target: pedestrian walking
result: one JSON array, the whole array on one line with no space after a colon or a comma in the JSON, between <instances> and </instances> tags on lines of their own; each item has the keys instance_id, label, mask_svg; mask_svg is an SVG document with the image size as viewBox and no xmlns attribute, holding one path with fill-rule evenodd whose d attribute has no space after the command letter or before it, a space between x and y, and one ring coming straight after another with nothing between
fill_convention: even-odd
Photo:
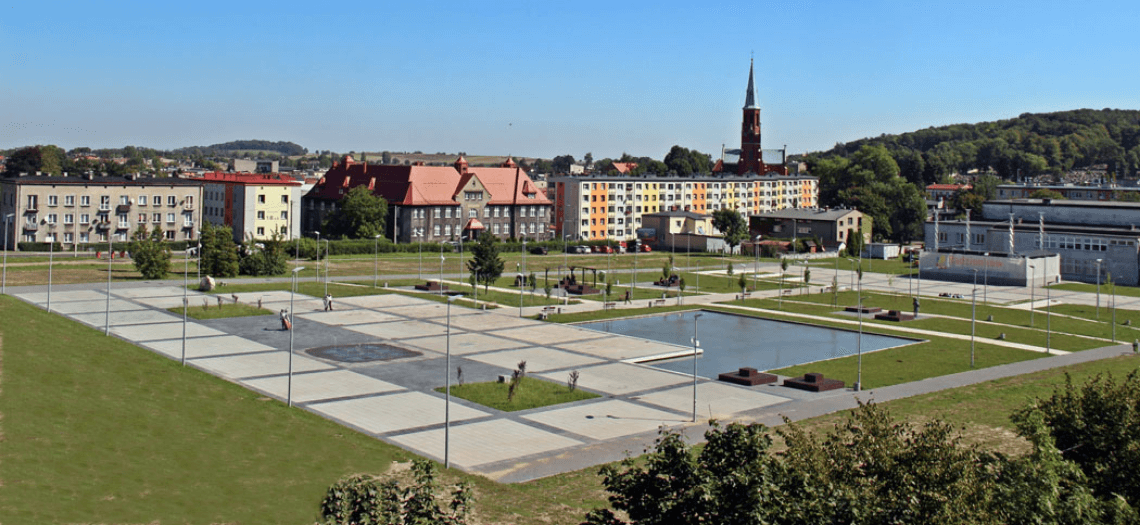
<instances>
[{"instance_id":1,"label":"pedestrian walking","mask_svg":"<svg viewBox=\"0 0 1140 525\"><path fill-rule=\"evenodd\" d=\"M333 299L331 295L332 294L326 294L325 299L324 297L325 307L325 311L329 311L333 310Z\"/></svg>"}]
</instances>

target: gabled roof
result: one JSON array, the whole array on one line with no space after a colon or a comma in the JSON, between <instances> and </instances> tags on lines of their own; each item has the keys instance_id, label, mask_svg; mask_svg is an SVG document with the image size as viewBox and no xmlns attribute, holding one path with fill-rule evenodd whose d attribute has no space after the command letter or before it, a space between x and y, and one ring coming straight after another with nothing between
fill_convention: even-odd
<instances>
[{"instance_id":1,"label":"gabled roof","mask_svg":"<svg viewBox=\"0 0 1140 525\"><path fill-rule=\"evenodd\" d=\"M617 170L620 174L627 174L634 169L638 168L638 163L628 162L613 162L613 169Z\"/></svg>"}]
</instances>

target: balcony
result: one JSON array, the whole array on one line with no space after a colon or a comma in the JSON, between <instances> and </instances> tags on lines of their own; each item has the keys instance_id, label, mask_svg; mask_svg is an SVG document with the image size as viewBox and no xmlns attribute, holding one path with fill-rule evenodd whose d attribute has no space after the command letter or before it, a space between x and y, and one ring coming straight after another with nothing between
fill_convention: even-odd
<instances>
[{"instance_id":1,"label":"balcony","mask_svg":"<svg viewBox=\"0 0 1140 525\"><path fill-rule=\"evenodd\" d=\"M116 206L116 213L129 213L131 209L131 204L127 203L129 204L120 204Z\"/></svg>"},{"instance_id":2,"label":"balcony","mask_svg":"<svg viewBox=\"0 0 1140 525\"><path fill-rule=\"evenodd\" d=\"M40 225L36 222L29 222L24 225L24 230L27 231L38 231Z\"/></svg>"}]
</instances>

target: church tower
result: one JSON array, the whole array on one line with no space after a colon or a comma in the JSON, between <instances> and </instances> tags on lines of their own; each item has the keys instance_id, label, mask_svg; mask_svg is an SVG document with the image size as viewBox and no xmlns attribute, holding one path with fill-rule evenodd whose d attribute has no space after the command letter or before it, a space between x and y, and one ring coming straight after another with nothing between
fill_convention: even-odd
<instances>
[{"instance_id":1,"label":"church tower","mask_svg":"<svg viewBox=\"0 0 1140 525\"><path fill-rule=\"evenodd\" d=\"M753 64L750 60L750 67L745 104L743 110L743 117L741 137L741 152L738 164L738 174L742 175L747 173L764 174L764 168L761 152L761 136L760 109L756 101Z\"/></svg>"}]
</instances>

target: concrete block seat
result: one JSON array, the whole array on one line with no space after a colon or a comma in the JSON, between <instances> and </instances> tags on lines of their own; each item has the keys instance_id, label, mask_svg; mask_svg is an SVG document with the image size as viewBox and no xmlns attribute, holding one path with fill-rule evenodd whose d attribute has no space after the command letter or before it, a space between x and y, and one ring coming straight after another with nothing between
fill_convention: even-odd
<instances>
[{"instance_id":1,"label":"concrete block seat","mask_svg":"<svg viewBox=\"0 0 1140 525\"><path fill-rule=\"evenodd\" d=\"M856 312L865 314L870 313L878 313L882 311L881 307L871 307L865 306L861 308L857 306L847 306L844 311L851 312Z\"/></svg>"},{"instance_id":2,"label":"concrete block seat","mask_svg":"<svg viewBox=\"0 0 1140 525\"><path fill-rule=\"evenodd\" d=\"M755 368L744 367L735 372L722 373L718 375L718 380L745 386L753 386L774 383L778 379L776 375L758 372Z\"/></svg>"},{"instance_id":3,"label":"concrete block seat","mask_svg":"<svg viewBox=\"0 0 1140 525\"><path fill-rule=\"evenodd\" d=\"M808 373L802 378L789 378L784 381L783 386L788 387L815 392L819 392L831 390L842 389L845 385L843 381L824 378L823 374L819 373Z\"/></svg>"},{"instance_id":4,"label":"concrete block seat","mask_svg":"<svg viewBox=\"0 0 1140 525\"><path fill-rule=\"evenodd\" d=\"M898 322L905 321L910 321L915 319L914 314L903 313L897 310L891 310L886 313L882 313L876 314L874 318L878 320L885 320Z\"/></svg>"},{"instance_id":5,"label":"concrete block seat","mask_svg":"<svg viewBox=\"0 0 1140 525\"><path fill-rule=\"evenodd\" d=\"M428 281L424 284L420 285L415 285L415 289L423 291L436 292L443 291L447 291L448 289L447 285L443 285L438 281Z\"/></svg>"}]
</instances>

